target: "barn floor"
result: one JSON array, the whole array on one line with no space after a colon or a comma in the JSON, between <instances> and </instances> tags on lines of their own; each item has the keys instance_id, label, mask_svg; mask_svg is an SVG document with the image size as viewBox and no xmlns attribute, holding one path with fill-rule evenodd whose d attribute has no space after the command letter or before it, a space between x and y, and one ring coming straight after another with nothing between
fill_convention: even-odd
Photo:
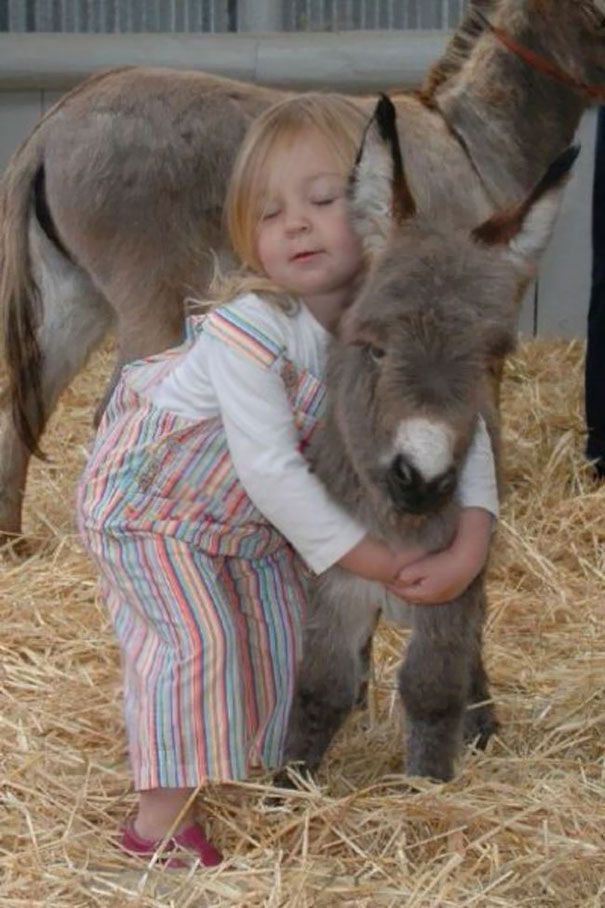
<instances>
[{"instance_id":1,"label":"barn floor","mask_svg":"<svg viewBox=\"0 0 605 908\"><path fill-rule=\"evenodd\" d=\"M35 464L28 489L26 527L33 544L28 558L5 552L0 558L1 671L0 750L0 904L9 908L109 906L263 906L297 908L333 906L430 908L456 906L600 908L605 904L605 485L594 485L582 459L582 349L580 343L534 342L525 344L508 365L503 390L505 473L508 487L488 581L490 604L485 653L503 728L484 754L465 752L455 781L441 786L422 781L410 787L400 772L401 719L394 691L395 670L402 651L403 632L385 627L379 634L369 712L354 718L335 742L316 787L288 795L283 808L266 805L268 778L260 775L246 784L214 789L199 802L213 838L229 859L218 872L143 870L115 851L111 838L132 808L121 715L118 655L97 595L93 570L78 546L73 523L73 490L90 436L91 402L99 397L111 360L106 348L66 394L44 442L52 462Z\"/></svg>"}]
</instances>

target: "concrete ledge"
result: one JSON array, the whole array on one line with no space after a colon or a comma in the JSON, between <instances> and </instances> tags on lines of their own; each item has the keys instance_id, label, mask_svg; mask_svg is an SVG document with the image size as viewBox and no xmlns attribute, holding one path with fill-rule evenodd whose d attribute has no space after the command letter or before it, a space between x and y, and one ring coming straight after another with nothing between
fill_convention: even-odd
<instances>
[{"instance_id":1,"label":"concrete ledge","mask_svg":"<svg viewBox=\"0 0 605 908\"><path fill-rule=\"evenodd\" d=\"M380 89L417 87L427 69L443 53L449 34L441 31L367 31L363 32L313 33L178 35L0 34L0 91L65 90L92 74L117 66L132 65L152 65L199 70L246 81L291 88L331 88L347 91L375 91Z\"/></svg>"}]
</instances>

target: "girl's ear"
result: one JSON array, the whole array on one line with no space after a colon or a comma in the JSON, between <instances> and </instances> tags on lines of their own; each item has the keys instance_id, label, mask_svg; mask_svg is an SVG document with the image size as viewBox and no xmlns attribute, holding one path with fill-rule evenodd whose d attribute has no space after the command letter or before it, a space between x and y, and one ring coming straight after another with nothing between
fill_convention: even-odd
<instances>
[{"instance_id":1,"label":"girl's ear","mask_svg":"<svg viewBox=\"0 0 605 908\"><path fill-rule=\"evenodd\" d=\"M494 215L472 231L473 239L485 245L505 245L511 256L521 264L535 265L548 243L561 203L563 189L569 177L572 166L579 152L579 146L570 146L555 159L541 179L523 202L517 207Z\"/></svg>"},{"instance_id":2,"label":"girl's ear","mask_svg":"<svg viewBox=\"0 0 605 908\"><path fill-rule=\"evenodd\" d=\"M397 130L395 107L386 95L382 95L366 128L349 181L348 196L353 224L362 239L366 253L370 254L383 247L393 224L398 223L415 213L416 207L406 180Z\"/></svg>"}]
</instances>

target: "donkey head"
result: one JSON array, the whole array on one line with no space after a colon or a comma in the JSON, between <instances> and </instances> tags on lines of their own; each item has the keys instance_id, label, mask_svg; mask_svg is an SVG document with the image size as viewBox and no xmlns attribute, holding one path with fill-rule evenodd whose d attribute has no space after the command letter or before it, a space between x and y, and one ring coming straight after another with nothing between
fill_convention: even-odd
<instances>
[{"instance_id":1,"label":"donkey head","mask_svg":"<svg viewBox=\"0 0 605 908\"><path fill-rule=\"evenodd\" d=\"M544 59L556 64L581 82L587 82L602 86L605 81L603 69L605 62L605 0L471 0L469 8L469 19L493 25L520 38L522 44ZM528 60L528 64L541 68L539 59ZM594 98L591 103L599 103L599 98ZM553 70L550 75L558 77Z\"/></svg>"},{"instance_id":2,"label":"donkey head","mask_svg":"<svg viewBox=\"0 0 605 908\"><path fill-rule=\"evenodd\" d=\"M526 58L527 64L547 73L552 78L559 81L561 73L557 74L557 66L581 83L596 87L605 84L605 0L471 0L469 11L470 17L474 16L485 24L488 18L491 25L517 38L524 47L538 55L534 58ZM586 104L603 102L598 96L590 98L590 89L586 94ZM544 63L554 64L554 68L544 67ZM577 85L579 93L584 94L582 87Z\"/></svg>"},{"instance_id":3,"label":"donkey head","mask_svg":"<svg viewBox=\"0 0 605 908\"><path fill-rule=\"evenodd\" d=\"M527 199L510 211L498 213L471 233L449 225L445 211L441 222L430 222L415 210L412 192L407 182L396 130L394 107L383 96L368 127L350 182L350 207L368 257L368 272L360 293L340 321L339 339L330 355L328 383L331 396L331 415L360 482L380 493L384 505L399 512L432 513L452 497L461 464L473 434L478 414L485 405L488 365L495 356L500 358L514 345L518 283L534 267L547 242L557 211L561 187L578 150L572 148L559 157Z\"/></svg>"},{"instance_id":4,"label":"donkey head","mask_svg":"<svg viewBox=\"0 0 605 908\"><path fill-rule=\"evenodd\" d=\"M605 87L605 0L540 0L540 12L545 17L549 35L546 39L546 47L552 40L553 36L559 36L559 41L554 42L557 49L558 63L568 69L572 60L571 74L595 86ZM593 97L591 102L590 91L587 95L587 103L603 103L603 98ZM533 14L529 5L529 15Z\"/></svg>"}]
</instances>

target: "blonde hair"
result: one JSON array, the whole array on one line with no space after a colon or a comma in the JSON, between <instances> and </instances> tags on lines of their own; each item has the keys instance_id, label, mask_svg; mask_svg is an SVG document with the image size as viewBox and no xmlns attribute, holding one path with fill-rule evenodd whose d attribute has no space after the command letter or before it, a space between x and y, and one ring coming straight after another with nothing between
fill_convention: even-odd
<instances>
[{"instance_id":1,"label":"blonde hair","mask_svg":"<svg viewBox=\"0 0 605 908\"><path fill-rule=\"evenodd\" d=\"M289 308L291 303L280 288L263 275L256 247L256 229L261 213L261 191L266 184L272 156L285 149L290 149L302 133L312 131L321 136L333 153L335 163L346 176L352 168L368 117L352 102L337 94L310 92L280 101L266 110L252 123L236 159L230 181L225 206L225 221L233 249L242 264L240 269L231 275L223 276L217 268L209 292L217 304L245 292L258 292L282 307Z\"/></svg>"}]
</instances>

